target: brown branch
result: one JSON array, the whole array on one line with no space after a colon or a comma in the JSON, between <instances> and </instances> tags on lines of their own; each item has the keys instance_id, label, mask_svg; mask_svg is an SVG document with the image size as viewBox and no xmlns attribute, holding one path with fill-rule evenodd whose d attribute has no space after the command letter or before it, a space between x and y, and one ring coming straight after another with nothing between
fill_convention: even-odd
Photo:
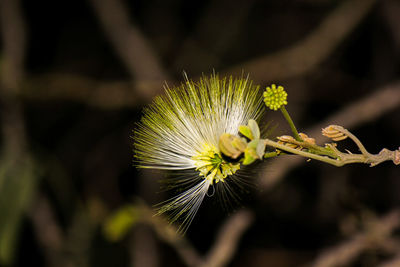
<instances>
[{"instance_id":1,"label":"brown branch","mask_svg":"<svg viewBox=\"0 0 400 267\"><path fill-rule=\"evenodd\" d=\"M113 95L114 104L123 102L124 104L128 101L148 102L156 95L163 91L162 84L167 77L158 59L152 50L150 45L142 34L130 21L129 15L126 8L121 0L90 0L96 14L109 40L114 47L116 52L126 67L130 75L134 80L134 87L129 88L134 94L125 95L127 91L120 91L110 88L100 95L97 89L95 96L102 95L102 101L95 101L104 105L110 105L111 100L110 96ZM146 266L150 264L155 265L157 261L154 259L156 256L155 244L147 237L151 237L145 230L141 234L134 237L134 242L143 243L147 244L149 249L155 249L146 253L152 254L153 260L145 264ZM133 256L144 251L138 245L132 254ZM143 260L142 262L150 260L146 256L136 257L137 261ZM182 251L182 247L178 247L178 251ZM184 256L188 255L187 252Z\"/></svg>"},{"instance_id":2,"label":"brown branch","mask_svg":"<svg viewBox=\"0 0 400 267\"><path fill-rule=\"evenodd\" d=\"M26 43L26 27L21 12L20 1L12 0L0 0L0 15L1 37L3 44L0 80L0 103L2 107L1 113L4 142L4 148L7 153L11 153L17 157L21 156L26 148L25 128L22 113L22 108L19 102L15 97L19 89L19 83L23 80L24 72L25 49Z\"/></svg>"},{"instance_id":3,"label":"brown branch","mask_svg":"<svg viewBox=\"0 0 400 267\"><path fill-rule=\"evenodd\" d=\"M321 135L321 129L332 123L339 124L348 129L354 128L368 121L371 121L400 106L400 83L399 82L377 89L372 94L345 107L343 109L332 115L323 121L304 131L310 136L316 139L317 143L321 143L328 140L327 138ZM282 157L270 161L266 168L273 170L273 172L269 171L263 173L260 179L261 186L266 189L270 188L278 182L292 169L300 165L306 163L304 159L296 157Z\"/></svg>"},{"instance_id":4,"label":"brown branch","mask_svg":"<svg viewBox=\"0 0 400 267\"><path fill-rule=\"evenodd\" d=\"M349 240L322 253L310 266L315 267L326 267L343 266L349 264L361 254L365 250L371 248L375 248L385 243L386 239L390 236L392 232L400 226L400 210L395 210L372 224L365 231L358 234Z\"/></svg>"},{"instance_id":5,"label":"brown branch","mask_svg":"<svg viewBox=\"0 0 400 267\"><path fill-rule=\"evenodd\" d=\"M12 203L10 212L4 207L0 208L0 213L5 216L1 218L0 231L0 264L9 265L13 265L14 258L17 245L19 232L24 212L26 212L27 208L36 188L36 176L34 164L27 150L27 144L24 120L22 106L16 96L19 89L19 84L23 78L24 74L24 69L26 28L22 13L21 3L17 0L0 0L0 28L2 44L0 67L0 116L2 136L2 141L0 155L1 159L0 163L0 167L3 171L0 187L0 196L8 196L4 203Z\"/></svg>"},{"instance_id":6,"label":"brown branch","mask_svg":"<svg viewBox=\"0 0 400 267\"><path fill-rule=\"evenodd\" d=\"M216 240L214 244L209 251L207 255L202 258L185 237L177 233L177 229L173 225L167 224L167 221L163 218L159 216L154 216L154 212L143 203L139 203L137 206L140 210L142 220L153 227L159 238L171 246L178 254L187 266L225 266L233 256L237 247L239 239L248 228L253 221L253 214L247 210L241 210L236 213L226 221L220 230Z\"/></svg>"},{"instance_id":7,"label":"brown branch","mask_svg":"<svg viewBox=\"0 0 400 267\"><path fill-rule=\"evenodd\" d=\"M380 267L396 267L400 266L400 253L399 253L392 258L391 259L384 262L377 266Z\"/></svg>"},{"instance_id":8,"label":"brown branch","mask_svg":"<svg viewBox=\"0 0 400 267\"><path fill-rule=\"evenodd\" d=\"M246 210L241 210L236 213L231 217L227 220L219 232L216 240L214 244L208 253L205 257L204 262L199 266L209 266L211 267L224 266L229 263L231 259L236 251L238 244L239 240L245 231L246 231L253 221L253 215L250 211Z\"/></svg>"},{"instance_id":9,"label":"brown branch","mask_svg":"<svg viewBox=\"0 0 400 267\"><path fill-rule=\"evenodd\" d=\"M24 99L30 101L46 102L57 101L71 101L81 103L103 109L113 109L138 106L140 102L144 103L148 102L140 98L134 91L134 86L130 83L126 81L114 82L100 82L85 76L69 74L47 74L27 78L22 85L20 96ZM149 81L149 87L155 87L154 83ZM160 82L155 82L161 89Z\"/></svg>"},{"instance_id":10,"label":"brown branch","mask_svg":"<svg viewBox=\"0 0 400 267\"><path fill-rule=\"evenodd\" d=\"M33 224L36 237L42 247L45 254L48 266L67 266L61 256L61 254L64 238L63 234L56 221L53 212L47 199L43 195L39 195L36 200L34 204L30 210L28 214Z\"/></svg>"},{"instance_id":11,"label":"brown branch","mask_svg":"<svg viewBox=\"0 0 400 267\"><path fill-rule=\"evenodd\" d=\"M26 25L21 13L20 1L10 0L1 0L0 3L1 35L2 33L3 49L2 53L3 69L1 75L2 80L7 85L6 89L14 92L17 90L19 82L23 79L24 73L25 48L26 44Z\"/></svg>"},{"instance_id":12,"label":"brown branch","mask_svg":"<svg viewBox=\"0 0 400 267\"><path fill-rule=\"evenodd\" d=\"M185 237L177 233L177 229L173 225L167 224L167 221L163 218L159 216L154 216L154 212L143 203L138 203L137 207L140 209L141 218L144 223L151 225L160 239L171 246L178 254L183 261L187 266L199 266L202 262L201 257L196 250Z\"/></svg>"},{"instance_id":13,"label":"brown branch","mask_svg":"<svg viewBox=\"0 0 400 267\"><path fill-rule=\"evenodd\" d=\"M394 40L394 42L398 50L400 47L400 18L398 14L400 13L400 5L399 1L395 0L385 0L387 1L382 1L382 7L384 14L384 18L386 21L388 25L389 30L390 30Z\"/></svg>"},{"instance_id":14,"label":"brown branch","mask_svg":"<svg viewBox=\"0 0 400 267\"><path fill-rule=\"evenodd\" d=\"M156 239L150 227L146 225L140 225L136 226L131 237L131 266L142 266L155 267L159 266L159 257L157 247Z\"/></svg>"},{"instance_id":15,"label":"brown branch","mask_svg":"<svg viewBox=\"0 0 400 267\"><path fill-rule=\"evenodd\" d=\"M149 81L157 81L161 84L167 77L158 59L150 47L149 43L142 34L130 21L129 15L121 0L90 0L93 8L109 40L114 47L116 52L126 67L132 78L135 78L137 93L146 98L151 98L160 92L160 89L152 90L157 87L148 87L141 85Z\"/></svg>"},{"instance_id":16,"label":"brown branch","mask_svg":"<svg viewBox=\"0 0 400 267\"><path fill-rule=\"evenodd\" d=\"M210 1L207 6L205 11L197 22L196 26L189 37L185 39L179 49L179 53L174 60L173 65L175 69L190 68L190 72L201 73L205 70L209 70L210 66L217 69L222 62L222 58L226 52L227 49L234 40L235 35L244 27L245 21L248 17L251 9L254 5L255 0L239 1L224 0L222 1ZM221 16L221 10L229 11L229 16ZM213 27L216 23L219 27Z\"/></svg>"},{"instance_id":17,"label":"brown branch","mask_svg":"<svg viewBox=\"0 0 400 267\"><path fill-rule=\"evenodd\" d=\"M252 60L246 63L242 63L226 70L223 74L240 74L244 71L250 73L253 79L259 82L263 81L282 80L308 73L329 56L334 50L355 28L369 12L376 0L348 0L344 2L323 20L319 26L311 32L312 33L289 48Z\"/></svg>"}]
</instances>

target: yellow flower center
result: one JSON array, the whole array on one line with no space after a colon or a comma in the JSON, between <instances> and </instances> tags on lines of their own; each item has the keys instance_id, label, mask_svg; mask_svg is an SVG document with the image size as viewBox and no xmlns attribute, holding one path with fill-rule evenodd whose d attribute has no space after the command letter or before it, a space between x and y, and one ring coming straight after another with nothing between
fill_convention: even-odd
<instances>
[{"instance_id":1,"label":"yellow flower center","mask_svg":"<svg viewBox=\"0 0 400 267\"><path fill-rule=\"evenodd\" d=\"M201 152L200 152L191 158L195 161L196 170L200 171L199 175L216 183L220 181L224 182L224 179L229 175L233 175L236 171L240 169L240 163L230 163L225 161L215 146L206 144L204 144Z\"/></svg>"}]
</instances>

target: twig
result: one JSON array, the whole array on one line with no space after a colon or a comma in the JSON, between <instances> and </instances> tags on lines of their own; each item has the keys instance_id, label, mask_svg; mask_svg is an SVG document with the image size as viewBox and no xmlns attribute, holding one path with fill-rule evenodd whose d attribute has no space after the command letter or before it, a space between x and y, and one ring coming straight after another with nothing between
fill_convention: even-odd
<instances>
[{"instance_id":1,"label":"twig","mask_svg":"<svg viewBox=\"0 0 400 267\"><path fill-rule=\"evenodd\" d=\"M285 143L281 143L268 139L262 139L265 145L273 147L280 150L301 156L310 159L312 159L327 163L339 167L353 163L361 163L370 164L371 167L375 166L385 161L391 160L396 165L400 165L400 149L393 151L385 148L380 151L379 154L372 154L367 151L359 139L346 129L338 125L331 125L322 130L323 134L324 135L331 138L336 141L341 140L348 137L354 141L360 150L362 154L354 154L349 152L343 153L336 148L336 143L330 143L323 147L308 143L303 141L299 142L293 138L286 138ZM304 150L301 148L308 148L310 150ZM282 142L282 136L280 140Z\"/></svg>"},{"instance_id":2,"label":"twig","mask_svg":"<svg viewBox=\"0 0 400 267\"><path fill-rule=\"evenodd\" d=\"M319 256L311 266L314 267L326 267L343 266L350 263L366 249L379 246L384 243L387 238L394 230L400 226L400 211L394 210L386 216L375 222L363 232L356 235L351 239L341 244L326 251Z\"/></svg>"},{"instance_id":3,"label":"twig","mask_svg":"<svg viewBox=\"0 0 400 267\"><path fill-rule=\"evenodd\" d=\"M321 129L326 126L333 123L339 124L348 129L354 128L364 123L375 119L392 110L400 105L400 83L393 83L393 84L376 89L372 94L343 108L343 109L332 115L323 121L304 131L311 136L315 138L317 142L321 143L328 140L321 135ZM290 170L306 162L303 159L295 157L286 157L271 160L267 167L274 171L272 172L263 172L263 174L260 178L260 182L263 187L267 189L270 188L283 178Z\"/></svg>"},{"instance_id":4,"label":"twig","mask_svg":"<svg viewBox=\"0 0 400 267\"><path fill-rule=\"evenodd\" d=\"M329 127L334 129L339 132L345 136L350 138L357 146L361 152L361 154L343 153L336 149L336 147L332 145L328 145L339 157L340 161L342 161L344 165L350 163L365 163L370 164L371 167L379 164L385 161L392 160L395 165L400 165L400 149L393 151L385 148L380 151L379 154L372 154L368 152L360 140L354 135L346 129L341 126L335 125L330 125Z\"/></svg>"},{"instance_id":5,"label":"twig","mask_svg":"<svg viewBox=\"0 0 400 267\"><path fill-rule=\"evenodd\" d=\"M302 156L303 157L325 162L326 163L337 166L341 166L338 164L340 163L338 160L323 156L315 154L289 147L289 146L282 144L276 142L268 139L263 139L264 143L268 146L270 146L287 152Z\"/></svg>"},{"instance_id":6,"label":"twig","mask_svg":"<svg viewBox=\"0 0 400 267\"><path fill-rule=\"evenodd\" d=\"M281 80L304 74L309 72L330 55L338 45L362 20L369 12L376 0L347 0L324 19L318 27L309 35L293 46L275 53L261 57L246 63L242 63L237 66L227 69L224 73L230 74L234 73L239 74L245 71L251 74L252 78L259 82L262 81Z\"/></svg>"}]
</instances>

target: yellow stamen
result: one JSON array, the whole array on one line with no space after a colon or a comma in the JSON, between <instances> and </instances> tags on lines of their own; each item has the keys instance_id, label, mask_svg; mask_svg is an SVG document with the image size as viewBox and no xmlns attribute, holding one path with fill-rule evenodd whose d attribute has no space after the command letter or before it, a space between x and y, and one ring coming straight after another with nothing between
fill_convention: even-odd
<instances>
[{"instance_id":1,"label":"yellow stamen","mask_svg":"<svg viewBox=\"0 0 400 267\"><path fill-rule=\"evenodd\" d=\"M229 175L233 175L236 171L240 169L240 163L230 163L225 161L222 157L220 153L215 146L206 144L204 144L201 152L191 158L196 162L194 164L199 172L199 175L216 183L220 181L224 182L224 179Z\"/></svg>"}]
</instances>

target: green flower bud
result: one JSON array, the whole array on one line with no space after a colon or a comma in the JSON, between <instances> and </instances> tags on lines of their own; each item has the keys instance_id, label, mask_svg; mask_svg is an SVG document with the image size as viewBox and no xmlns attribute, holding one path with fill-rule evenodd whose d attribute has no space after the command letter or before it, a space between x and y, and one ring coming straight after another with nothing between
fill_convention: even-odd
<instances>
[{"instance_id":1,"label":"green flower bud","mask_svg":"<svg viewBox=\"0 0 400 267\"><path fill-rule=\"evenodd\" d=\"M276 110L280 108L282 106L287 104L287 94L283 87L282 86L278 86L278 87L274 84L272 84L271 87L267 87L263 94L264 98L264 103L265 101L266 106L272 110Z\"/></svg>"}]
</instances>

